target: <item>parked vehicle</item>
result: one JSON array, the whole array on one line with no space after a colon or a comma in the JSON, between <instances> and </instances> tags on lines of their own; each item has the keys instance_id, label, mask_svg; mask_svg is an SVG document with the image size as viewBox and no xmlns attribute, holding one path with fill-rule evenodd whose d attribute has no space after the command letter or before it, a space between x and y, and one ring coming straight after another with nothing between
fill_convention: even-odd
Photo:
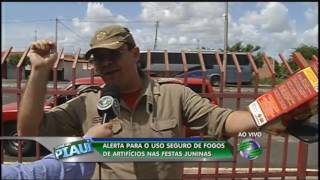
<instances>
[{"instance_id":1,"label":"parked vehicle","mask_svg":"<svg viewBox=\"0 0 320 180\"><path fill-rule=\"evenodd\" d=\"M4 127L4 136L17 136L17 131L16 127L17 121L17 102L12 102L2 106L2 119ZM6 153L13 156L17 156L18 152L18 141L4 141L4 148ZM35 143L32 141L22 141L22 155L27 156L34 155L35 149ZM201 93L202 87L202 79L188 78L187 85L189 87L197 93ZM75 83L75 87L77 91L79 91L91 85L91 78L89 77L82 78L76 79ZM76 96L72 95L57 95L57 105L62 104ZM44 111L48 111L54 107L54 96L49 96L45 102ZM205 93L213 93L213 89L209 81L206 81L205 88ZM104 84L103 80L99 77L94 77L94 85L102 86ZM72 86L71 82L65 86L62 90L68 91L72 90ZM217 101L215 97L210 97L212 98L208 98L213 104L217 104ZM197 134L187 129L186 135L188 136ZM176 78L178 79L183 82L183 78Z\"/></svg>"},{"instance_id":2,"label":"parked vehicle","mask_svg":"<svg viewBox=\"0 0 320 180\"><path fill-rule=\"evenodd\" d=\"M164 51L151 51L150 56L151 61L150 66L151 71L149 72L154 76L167 76L184 77L182 58L181 52L175 51L168 51L167 55L169 71L166 71L165 59L166 59ZM203 51L202 55L205 67L207 71L205 77L209 79L212 85L220 85L220 69L218 65L216 60L215 51ZM200 64L198 51L186 51L185 53L188 69L187 73L188 77L198 78L202 78L202 72ZM241 71L241 82L244 84L250 84L252 77L252 67L247 58L246 53L235 53L239 63ZM226 83L231 84L237 83L237 70L230 53L227 53ZM140 65L143 69L147 70L147 52L142 50L140 58ZM223 54L219 53L220 59L222 62L223 58Z\"/></svg>"},{"instance_id":3,"label":"parked vehicle","mask_svg":"<svg viewBox=\"0 0 320 180\"><path fill-rule=\"evenodd\" d=\"M4 135L7 136L17 136L17 132L16 128L17 122L17 102L11 102L13 103L9 103L2 106L2 119L4 127ZM32 141L21 141L22 149L22 154L25 156L30 156L35 154L35 143ZM12 141L14 140L10 141L4 141L4 148L6 153L13 156L17 156L18 152L18 141ZM90 85L90 78L79 78L81 79L76 79L75 83L75 87L78 91ZM44 111L49 111L53 106L54 108L54 96L49 96L46 100L45 102ZM72 95L58 95L57 98L57 105L63 104L63 103L67 101L73 97ZM100 85L104 84L101 78L95 77L94 80L94 84ZM66 91L71 90L72 88L72 84L70 83L63 88L62 89Z\"/></svg>"},{"instance_id":4,"label":"parked vehicle","mask_svg":"<svg viewBox=\"0 0 320 180\"><path fill-rule=\"evenodd\" d=\"M210 82L213 86L219 86L220 84L221 76L220 71L218 65L213 65L213 69L207 69L205 73L205 76ZM233 65L229 65L228 64L227 69L226 83L231 84L236 84L237 82L237 74L236 67ZM240 66L242 72L241 73L241 80L242 84L250 84L251 82L251 66ZM202 78L203 74L201 67L195 67L191 69L186 73L188 77L197 78ZM184 77L184 73L182 72L183 73L179 73L174 77L178 77L180 78Z\"/></svg>"}]
</instances>

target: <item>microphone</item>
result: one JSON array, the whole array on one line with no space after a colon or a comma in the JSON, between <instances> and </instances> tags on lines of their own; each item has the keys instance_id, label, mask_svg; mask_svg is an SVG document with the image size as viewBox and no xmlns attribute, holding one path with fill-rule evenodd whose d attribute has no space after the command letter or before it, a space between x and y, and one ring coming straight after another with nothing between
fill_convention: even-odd
<instances>
[{"instance_id":1,"label":"microphone","mask_svg":"<svg viewBox=\"0 0 320 180\"><path fill-rule=\"evenodd\" d=\"M120 90L118 86L112 84L108 85L105 85L103 89L102 90L101 98L99 100L97 104L98 115L104 119L101 122L101 124L109 122L109 120L110 120L118 116L119 116L120 112L120 103L119 105L120 99Z\"/></svg>"}]
</instances>

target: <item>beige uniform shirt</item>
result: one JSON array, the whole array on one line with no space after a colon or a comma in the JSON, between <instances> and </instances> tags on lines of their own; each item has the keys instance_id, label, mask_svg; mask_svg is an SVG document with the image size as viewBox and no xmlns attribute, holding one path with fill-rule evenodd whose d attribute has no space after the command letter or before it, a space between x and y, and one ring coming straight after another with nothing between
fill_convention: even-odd
<instances>
[{"instance_id":1,"label":"beige uniform shirt","mask_svg":"<svg viewBox=\"0 0 320 180\"><path fill-rule=\"evenodd\" d=\"M120 99L120 116L112 120L113 126L114 137L183 137L183 125L192 129L203 130L207 130L209 135L217 139L224 139L223 130L225 121L227 117L233 110L227 109L212 105L209 100L200 96L189 88L181 84L173 82L169 79L152 80L143 74L144 85L144 89L143 93L138 99L136 106L132 112L128 108L124 101ZM45 113L40 132L41 136L63 136L82 135L91 127L96 123L100 122L100 118L97 111L96 105L101 95L101 91L90 91L82 94L59 106L53 108L51 112ZM101 171L102 172L101 179L181 179L183 172L183 163L177 162L130 162L126 163L103 163ZM92 179L98 179L98 165Z\"/></svg>"}]
</instances>

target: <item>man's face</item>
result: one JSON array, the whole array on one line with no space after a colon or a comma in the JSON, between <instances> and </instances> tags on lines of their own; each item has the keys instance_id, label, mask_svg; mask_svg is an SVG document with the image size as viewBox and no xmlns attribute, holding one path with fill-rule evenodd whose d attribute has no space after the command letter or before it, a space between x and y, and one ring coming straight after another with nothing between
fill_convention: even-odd
<instances>
[{"instance_id":1,"label":"man's face","mask_svg":"<svg viewBox=\"0 0 320 180\"><path fill-rule=\"evenodd\" d=\"M101 48L94 51L93 56L94 57L93 62L97 72L98 72L105 82L109 84L110 83L116 84L123 87L125 83L128 83L136 71L137 66L136 63L139 58L139 48L134 48L128 51L128 47L125 45L120 48L116 50L106 49Z\"/></svg>"}]
</instances>

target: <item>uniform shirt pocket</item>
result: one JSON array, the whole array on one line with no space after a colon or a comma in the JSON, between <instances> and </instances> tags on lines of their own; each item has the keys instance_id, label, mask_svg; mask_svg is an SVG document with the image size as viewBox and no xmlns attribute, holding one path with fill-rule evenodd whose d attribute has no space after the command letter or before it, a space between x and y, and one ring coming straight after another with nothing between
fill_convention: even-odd
<instances>
[{"instance_id":1,"label":"uniform shirt pocket","mask_svg":"<svg viewBox=\"0 0 320 180\"><path fill-rule=\"evenodd\" d=\"M155 121L150 123L150 126L153 131L153 135L156 137L175 137L176 135L177 119L175 118L172 118L164 120L160 119L155 119Z\"/></svg>"}]
</instances>

